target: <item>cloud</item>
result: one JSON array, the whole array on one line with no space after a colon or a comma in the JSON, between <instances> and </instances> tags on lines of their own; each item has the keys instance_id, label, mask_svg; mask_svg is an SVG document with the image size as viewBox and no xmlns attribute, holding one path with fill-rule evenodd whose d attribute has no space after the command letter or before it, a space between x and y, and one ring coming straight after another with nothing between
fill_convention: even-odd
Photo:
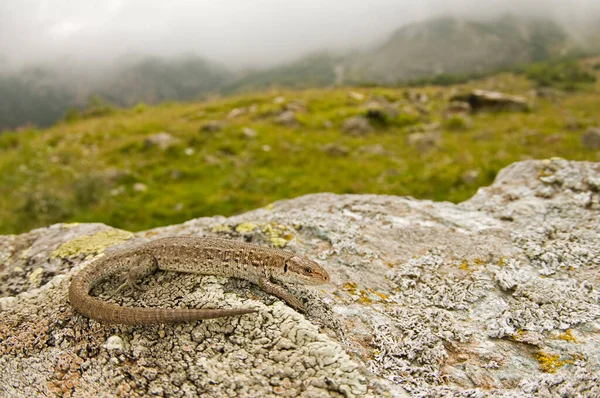
<instances>
[{"instance_id":1,"label":"cloud","mask_svg":"<svg viewBox=\"0 0 600 398\"><path fill-rule=\"evenodd\" d=\"M331 49L346 49L363 47L382 39L398 27L411 22L442 15L472 16L482 18L508 13L556 18L565 22L585 22L600 15L600 2L596 0L488 0L484 2L467 0L253 0L207 0L199 1L177 0L0 0L0 59L7 58L13 62L33 62L58 57L76 59L109 59L133 54L174 55L185 53L197 53L232 66L269 65L300 57L308 52Z\"/></svg>"}]
</instances>

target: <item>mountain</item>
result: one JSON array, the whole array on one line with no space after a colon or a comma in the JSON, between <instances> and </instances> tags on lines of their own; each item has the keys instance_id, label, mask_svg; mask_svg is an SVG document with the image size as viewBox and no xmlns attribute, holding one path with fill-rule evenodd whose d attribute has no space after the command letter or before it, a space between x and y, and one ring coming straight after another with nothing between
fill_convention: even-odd
<instances>
[{"instance_id":1,"label":"mountain","mask_svg":"<svg viewBox=\"0 0 600 398\"><path fill-rule=\"evenodd\" d=\"M450 80L457 76L481 75L570 54L582 49L588 52L600 52L600 23L578 27L578 32L566 31L557 23L549 20L529 19L506 16L495 20L479 21L450 18L442 18L415 23L399 28L387 40L367 51L336 55L324 53L309 55L287 64L266 69L233 73L224 66L197 56L190 56L168 59L153 57L122 60L109 67L95 65L95 70L85 70L66 61L61 65L47 66L0 74L0 129L14 128L31 123L41 126L48 126L63 116L68 108L83 108L94 95L118 106L131 106L139 102L152 104L164 101L187 101L201 99L211 93L230 94L235 92L261 90L276 86L281 87L300 88L360 84L395 84L435 78Z\"/></svg>"},{"instance_id":2,"label":"mountain","mask_svg":"<svg viewBox=\"0 0 600 398\"><path fill-rule=\"evenodd\" d=\"M284 87L297 88L320 87L335 84L339 77L337 70L337 66L343 61L342 57L324 53L310 55L292 63L263 70L250 71L237 78L231 83L225 86L221 91L225 93L230 93L240 91L248 91L264 89L272 87Z\"/></svg>"},{"instance_id":3,"label":"mountain","mask_svg":"<svg viewBox=\"0 0 600 398\"><path fill-rule=\"evenodd\" d=\"M223 65L216 64L196 56L187 56L173 59L164 59L156 57L148 57L118 68L95 90L98 95L112 103L126 106L130 106L139 102L154 103L171 100L187 101L201 98L205 94L216 91L233 79L233 74Z\"/></svg>"},{"instance_id":4,"label":"mountain","mask_svg":"<svg viewBox=\"0 0 600 398\"><path fill-rule=\"evenodd\" d=\"M62 64L24 69L16 72L5 72L0 75L0 130L14 128L30 124L34 124L42 127L51 125L61 118L69 108L83 108L90 104L90 99L101 98L109 103L120 106L131 106L141 102L153 104L165 101L187 101L200 99L209 93L217 92L234 78L231 72L223 66L195 56L187 56L173 59L164 59L156 57L145 57L118 62L113 66L101 68L92 72L83 70L79 67Z\"/></svg>"},{"instance_id":5,"label":"mountain","mask_svg":"<svg viewBox=\"0 0 600 398\"><path fill-rule=\"evenodd\" d=\"M564 55L574 44L568 34L557 23L547 20L530 20L507 16L496 20L484 22L464 20L452 18L443 18L411 24L396 30L386 42L348 62L346 76L347 81L365 81L387 84L444 74L478 74L543 60L558 55Z\"/></svg>"}]
</instances>

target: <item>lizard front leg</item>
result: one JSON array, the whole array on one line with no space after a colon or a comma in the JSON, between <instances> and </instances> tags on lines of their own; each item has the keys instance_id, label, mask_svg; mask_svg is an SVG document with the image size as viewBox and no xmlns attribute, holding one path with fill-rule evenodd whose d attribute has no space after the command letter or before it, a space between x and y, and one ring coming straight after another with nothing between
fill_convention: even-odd
<instances>
[{"instance_id":1,"label":"lizard front leg","mask_svg":"<svg viewBox=\"0 0 600 398\"><path fill-rule=\"evenodd\" d=\"M294 308L302 312L306 312L306 308L303 302L299 299L288 292L279 285L272 282L267 277L263 277L259 279L259 285L264 291L268 293L276 296L282 299L288 304Z\"/></svg>"},{"instance_id":2,"label":"lizard front leg","mask_svg":"<svg viewBox=\"0 0 600 398\"><path fill-rule=\"evenodd\" d=\"M133 266L129 269L125 278L125 282L122 283L110 297L112 297L127 287L140 291L146 290L140 286L139 281L143 279L143 278L152 274L158 269L158 262L155 257L149 254L143 254L145 255L136 256Z\"/></svg>"}]
</instances>

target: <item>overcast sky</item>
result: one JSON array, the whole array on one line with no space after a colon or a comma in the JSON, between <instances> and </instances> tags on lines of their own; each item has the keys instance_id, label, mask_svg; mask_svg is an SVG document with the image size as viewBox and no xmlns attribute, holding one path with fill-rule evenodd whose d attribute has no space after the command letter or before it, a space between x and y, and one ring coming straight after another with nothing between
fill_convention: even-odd
<instances>
[{"instance_id":1,"label":"overcast sky","mask_svg":"<svg viewBox=\"0 0 600 398\"><path fill-rule=\"evenodd\" d=\"M397 28L407 23L441 15L487 17L506 13L549 16L577 24L600 16L600 0L195 0L0 0L0 63L9 60L11 64L40 61L57 58L86 59L97 57L107 59L124 55L178 55L184 53L195 53L234 67L271 65L296 58L313 51L363 47L382 39Z\"/></svg>"}]
</instances>

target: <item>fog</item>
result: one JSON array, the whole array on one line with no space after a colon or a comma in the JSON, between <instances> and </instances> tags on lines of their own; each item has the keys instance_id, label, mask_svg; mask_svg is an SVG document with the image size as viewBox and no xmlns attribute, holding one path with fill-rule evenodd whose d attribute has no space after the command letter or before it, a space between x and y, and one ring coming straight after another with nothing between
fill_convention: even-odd
<instances>
[{"instance_id":1,"label":"fog","mask_svg":"<svg viewBox=\"0 0 600 398\"><path fill-rule=\"evenodd\" d=\"M488 0L484 1L452 0L197 0L0 0L0 63L13 66L55 60L74 62L101 63L118 57L144 55L173 56L183 54L197 54L225 64L231 68L272 65L297 58L311 52L326 50L342 51L363 48L382 39L396 29L408 23L442 15L464 16L476 18L487 18L510 13L516 15L551 17L573 28L589 23L600 15L600 0Z\"/></svg>"}]
</instances>

